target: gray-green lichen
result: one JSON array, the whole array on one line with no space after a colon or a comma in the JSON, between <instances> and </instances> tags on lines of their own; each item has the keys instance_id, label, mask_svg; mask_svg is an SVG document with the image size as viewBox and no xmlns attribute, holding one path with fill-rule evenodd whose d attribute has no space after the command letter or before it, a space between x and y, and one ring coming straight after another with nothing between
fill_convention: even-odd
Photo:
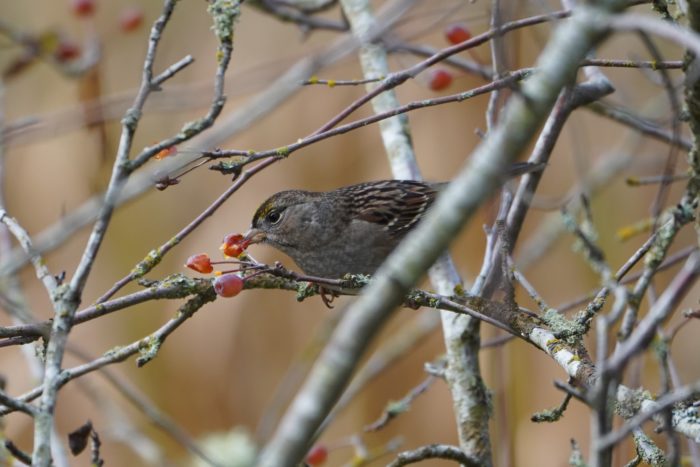
<instances>
[{"instance_id":1,"label":"gray-green lichen","mask_svg":"<svg viewBox=\"0 0 700 467\"><path fill-rule=\"evenodd\" d=\"M139 281L139 284L159 291L158 298L166 298L170 299L183 298L192 295L199 295L213 293L212 280L208 279L192 278L179 273L175 273L158 281L152 281L143 279Z\"/></svg>"},{"instance_id":2,"label":"gray-green lichen","mask_svg":"<svg viewBox=\"0 0 700 467\"><path fill-rule=\"evenodd\" d=\"M577 442L573 439L571 439L571 447L572 451L569 460L569 464L573 467L586 467L589 465L585 461L582 454Z\"/></svg>"},{"instance_id":3,"label":"gray-green lichen","mask_svg":"<svg viewBox=\"0 0 700 467\"><path fill-rule=\"evenodd\" d=\"M410 408L410 404L405 400L400 400L398 401L389 401L385 409L388 415L395 416L408 411Z\"/></svg>"},{"instance_id":4,"label":"gray-green lichen","mask_svg":"<svg viewBox=\"0 0 700 467\"><path fill-rule=\"evenodd\" d=\"M546 422L550 423L558 421L563 415L568 405L570 397L566 397L562 404L560 406L550 409L546 409L542 411L534 413L531 417L531 421L538 423Z\"/></svg>"},{"instance_id":5,"label":"gray-green lichen","mask_svg":"<svg viewBox=\"0 0 700 467\"><path fill-rule=\"evenodd\" d=\"M285 146L278 148L275 150L275 154L279 157L286 157L289 155L290 151L289 147Z\"/></svg>"},{"instance_id":6,"label":"gray-green lichen","mask_svg":"<svg viewBox=\"0 0 700 467\"><path fill-rule=\"evenodd\" d=\"M231 42L233 39L235 23L240 15L240 0L215 0L208 6L208 11L212 17L214 23L212 28L220 42Z\"/></svg>"},{"instance_id":7,"label":"gray-green lichen","mask_svg":"<svg viewBox=\"0 0 700 467\"><path fill-rule=\"evenodd\" d=\"M575 341L587 331L587 327L578 320L568 320L563 314L552 308L550 308L542 315L542 319L549 327L552 332L559 338L567 340L567 343L572 337Z\"/></svg>"},{"instance_id":8,"label":"gray-green lichen","mask_svg":"<svg viewBox=\"0 0 700 467\"><path fill-rule=\"evenodd\" d=\"M151 336L140 346L139 351L140 356L137 359L137 366L142 367L153 359L157 354L160 348L162 341L158 338L154 336Z\"/></svg>"},{"instance_id":9,"label":"gray-green lichen","mask_svg":"<svg viewBox=\"0 0 700 467\"><path fill-rule=\"evenodd\" d=\"M143 259L132 269L131 274L133 278L137 279L142 277L149 272L155 267L159 264L162 259L162 255L157 250L153 249L148 253L144 259Z\"/></svg>"},{"instance_id":10,"label":"gray-green lichen","mask_svg":"<svg viewBox=\"0 0 700 467\"><path fill-rule=\"evenodd\" d=\"M371 280L371 276L367 275L359 274L346 274L343 278L343 280L348 281L347 287L352 288L361 288L368 284Z\"/></svg>"},{"instance_id":11,"label":"gray-green lichen","mask_svg":"<svg viewBox=\"0 0 700 467\"><path fill-rule=\"evenodd\" d=\"M131 131L135 131L136 126L142 115L140 110L136 108L129 108L124 116L120 122L127 127Z\"/></svg>"},{"instance_id":12,"label":"gray-green lichen","mask_svg":"<svg viewBox=\"0 0 700 467\"><path fill-rule=\"evenodd\" d=\"M317 294L318 290L315 284L310 282L298 282L297 288L296 301L300 302Z\"/></svg>"},{"instance_id":13,"label":"gray-green lichen","mask_svg":"<svg viewBox=\"0 0 700 467\"><path fill-rule=\"evenodd\" d=\"M621 387L618 393L618 399L615 403L615 407L614 408L616 413L625 419L628 419L636 415L641 409L643 401L652 399L651 394L646 390L640 388L636 389L626 388Z\"/></svg>"},{"instance_id":14,"label":"gray-green lichen","mask_svg":"<svg viewBox=\"0 0 700 467\"><path fill-rule=\"evenodd\" d=\"M198 119L184 124L178 135L179 138L188 138L197 134L201 132L205 128L205 124L204 119Z\"/></svg>"},{"instance_id":15,"label":"gray-green lichen","mask_svg":"<svg viewBox=\"0 0 700 467\"><path fill-rule=\"evenodd\" d=\"M653 467L664 467L668 466L668 461L663 451L641 430L635 430L632 434L637 454L641 460L643 462Z\"/></svg>"}]
</instances>

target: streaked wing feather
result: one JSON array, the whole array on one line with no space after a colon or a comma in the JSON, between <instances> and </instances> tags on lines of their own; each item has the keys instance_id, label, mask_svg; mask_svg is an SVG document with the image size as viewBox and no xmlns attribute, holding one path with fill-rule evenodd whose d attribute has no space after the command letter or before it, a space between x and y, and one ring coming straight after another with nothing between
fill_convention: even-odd
<instances>
[{"instance_id":1,"label":"streaked wing feather","mask_svg":"<svg viewBox=\"0 0 700 467\"><path fill-rule=\"evenodd\" d=\"M404 233L416 224L435 199L437 191L428 184L414 181L398 180L385 180L383 181L373 182L355 185L338 190L349 203L348 209L356 218L381 225L392 235L399 235Z\"/></svg>"}]
</instances>

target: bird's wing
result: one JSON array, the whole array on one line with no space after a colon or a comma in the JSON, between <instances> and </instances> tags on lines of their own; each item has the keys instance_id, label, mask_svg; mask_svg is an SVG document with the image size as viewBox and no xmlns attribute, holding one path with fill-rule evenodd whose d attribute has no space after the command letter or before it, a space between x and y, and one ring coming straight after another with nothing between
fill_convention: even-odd
<instances>
[{"instance_id":1,"label":"bird's wing","mask_svg":"<svg viewBox=\"0 0 700 467\"><path fill-rule=\"evenodd\" d=\"M434 200L438 191L429 184L420 182L404 180L383 180L355 185L338 190L349 203L348 209L354 218L380 225L391 235L400 235L406 232L418 222Z\"/></svg>"}]
</instances>

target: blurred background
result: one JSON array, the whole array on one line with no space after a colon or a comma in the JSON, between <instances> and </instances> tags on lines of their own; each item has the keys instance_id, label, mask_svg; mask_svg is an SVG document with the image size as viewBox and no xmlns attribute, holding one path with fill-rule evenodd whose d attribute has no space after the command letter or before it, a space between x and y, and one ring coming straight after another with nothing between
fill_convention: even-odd
<instances>
[{"instance_id":1,"label":"blurred background","mask_svg":"<svg viewBox=\"0 0 700 467\"><path fill-rule=\"evenodd\" d=\"M33 235L39 234L105 190L119 139L120 119L139 86L149 27L159 14L162 2L96 1L93 14L80 16L69 0L0 0L4 33L0 40L0 67L7 71L1 88L4 123L2 187L7 210ZM353 298L341 297L329 311L317 297L298 304L292 292L253 290L209 304L166 340L156 359L139 369L132 360L110 367L108 371L201 444L219 432L251 444L269 437L280 411L296 388L298 372L316 350L318 334ZM590 196L592 213L608 263L616 270L647 237L642 234L623 242L616 237L619 229L646 218L658 186L629 187L624 179L661 173L669 148L585 110L578 110L568 122L547 170L517 248L526 275L551 307L593 291L600 279L572 247L574 240L568 233L547 241L541 228L561 222L558 210L582 192ZM308 32L246 5L236 29L235 50L226 83L227 105L214 131L223 136L216 145L226 149L261 150L284 146L307 136L364 93L363 86L299 86L288 98L238 132L234 115L261 112L260 96L296 63L323 50L344 33L320 30ZM483 374L493 398L492 439L496 465L567 466L572 437L587 451L589 412L575 400L558 424L532 424L531 414L558 405L563 398L552 382L567 379L561 369L539 350L515 339L481 353ZM373 125L311 145L255 176L203 225L176 247L148 277L155 280L180 271L188 255L204 252L219 258L218 247L225 233L245 231L258 204L274 192L291 188L326 190L353 183L391 177L378 129ZM378 419L387 403L402 398L425 379L424 364L436 360L444 350L440 330L436 328L411 344L401 357L368 383L337 417L319 442L331 448L328 466L349 463L359 439L371 452L381 452L400 438L400 451L431 443L458 444L448 388L436 381L405 412L380 432L363 433L363 427ZM118 209L87 284L83 305L92 303L148 253L182 229L230 185L231 179L203 167L185 176L180 184L161 192L151 188ZM98 371L63 388L57 410L57 431L63 436L90 419L103 440L102 455L109 465L189 465L191 455L182 443L160 429ZM138 128L133 154L179 131L185 123L204 114L209 106L216 63L216 42L204 1L180 1L158 49L156 73L190 53L197 60L155 93ZM408 117L419 164L426 180L448 180L464 164L486 130L485 113L488 96L412 112ZM180 303L166 300L139 305L75 327L64 366L71 367L103 353L146 336L172 317ZM449 45L443 30L452 23L462 23L475 35L488 29L491 2L446 0L439 2L418 1L389 31L388 39L440 49ZM657 75L635 69L603 69L618 90L610 99L666 126L670 121L669 104ZM483 225L492 222L498 205L495 199L468 225L451 250L465 281L473 280L480 268L484 245ZM484 78L441 64L454 78L445 90L431 90L430 69L397 89L402 103L464 91L485 84ZM550 23L507 33L504 42L509 69L531 66L552 31ZM10 394L19 395L38 384L20 347L0 348L0 373ZM682 330L671 349L682 382L698 379L699 342L688 337L699 329L696 321ZM74 272L90 229L80 229L45 254L51 272ZM29 266L18 273L29 309L38 321L53 316L46 293ZM74 45L58 63L24 56L25 49L6 36L8 30L43 40L51 48ZM436 311L401 309L367 355L421 323ZM650 59L637 37L613 37L596 53L601 58ZM33 424L23 413L2 418L4 436L31 452ZM317 72L319 79L354 79L362 77L354 52ZM504 2L504 21L561 9L556 2ZM638 363L638 381L652 391L658 390L658 367L652 356ZM294 266L291 260L269 247L250 248L258 260ZM71 74L66 70L99 48L99 61L89 71ZM201 137L179 147L175 159L211 149ZM406 53L393 54L391 66L395 71L418 62L422 58ZM487 43L462 58L488 65L491 56ZM657 45L667 60L681 60L683 51L659 40ZM616 462L622 465L634 456L631 445L616 452ZM685 229L672 251L692 243L692 231ZM483 324L483 341L490 341L501 333ZM657 285L662 288L679 267L660 274ZM339 22L341 14L335 7L321 16ZM683 186L672 186L668 204L676 201ZM70 465L89 465L89 455L81 454ZM537 309L525 294L518 292L522 306ZM0 313L2 327L14 323L8 313ZM385 465L393 457L389 453L369 465ZM143 171L156 171L163 162L151 161ZM349 118L369 116L367 105ZM680 72L670 71L671 78L679 84ZM122 294L140 290L132 283ZM539 240L548 247L536 255ZM679 171L687 167L681 153ZM143 16L129 22L128 13Z\"/></svg>"}]
</instances>

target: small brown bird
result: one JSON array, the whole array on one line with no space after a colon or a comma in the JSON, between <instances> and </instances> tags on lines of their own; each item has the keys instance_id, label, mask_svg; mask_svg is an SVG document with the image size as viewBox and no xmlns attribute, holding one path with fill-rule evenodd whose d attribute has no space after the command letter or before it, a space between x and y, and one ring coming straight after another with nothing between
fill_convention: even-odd
<instances>
[{"instance_id":1,"label":"small brown bird","mask_svg":"<svg viewBox=\"0 0 700 467\"><path fill-rule=\"evenodd\" d=\"M343 187L329 192L315 192L296 190L283 191L273 195L258 208L253 218L251 228L245 235L246 242L268 244L287 254L306 274L320 277L339 278L346 274L373 274L389 254L403 238L419 221L434 201L438 193L446 183L431 183L406 180L382 180ZM521 163L511 167L510 177L538 170L544 165Z\"/></svg>"}]
</instances>

